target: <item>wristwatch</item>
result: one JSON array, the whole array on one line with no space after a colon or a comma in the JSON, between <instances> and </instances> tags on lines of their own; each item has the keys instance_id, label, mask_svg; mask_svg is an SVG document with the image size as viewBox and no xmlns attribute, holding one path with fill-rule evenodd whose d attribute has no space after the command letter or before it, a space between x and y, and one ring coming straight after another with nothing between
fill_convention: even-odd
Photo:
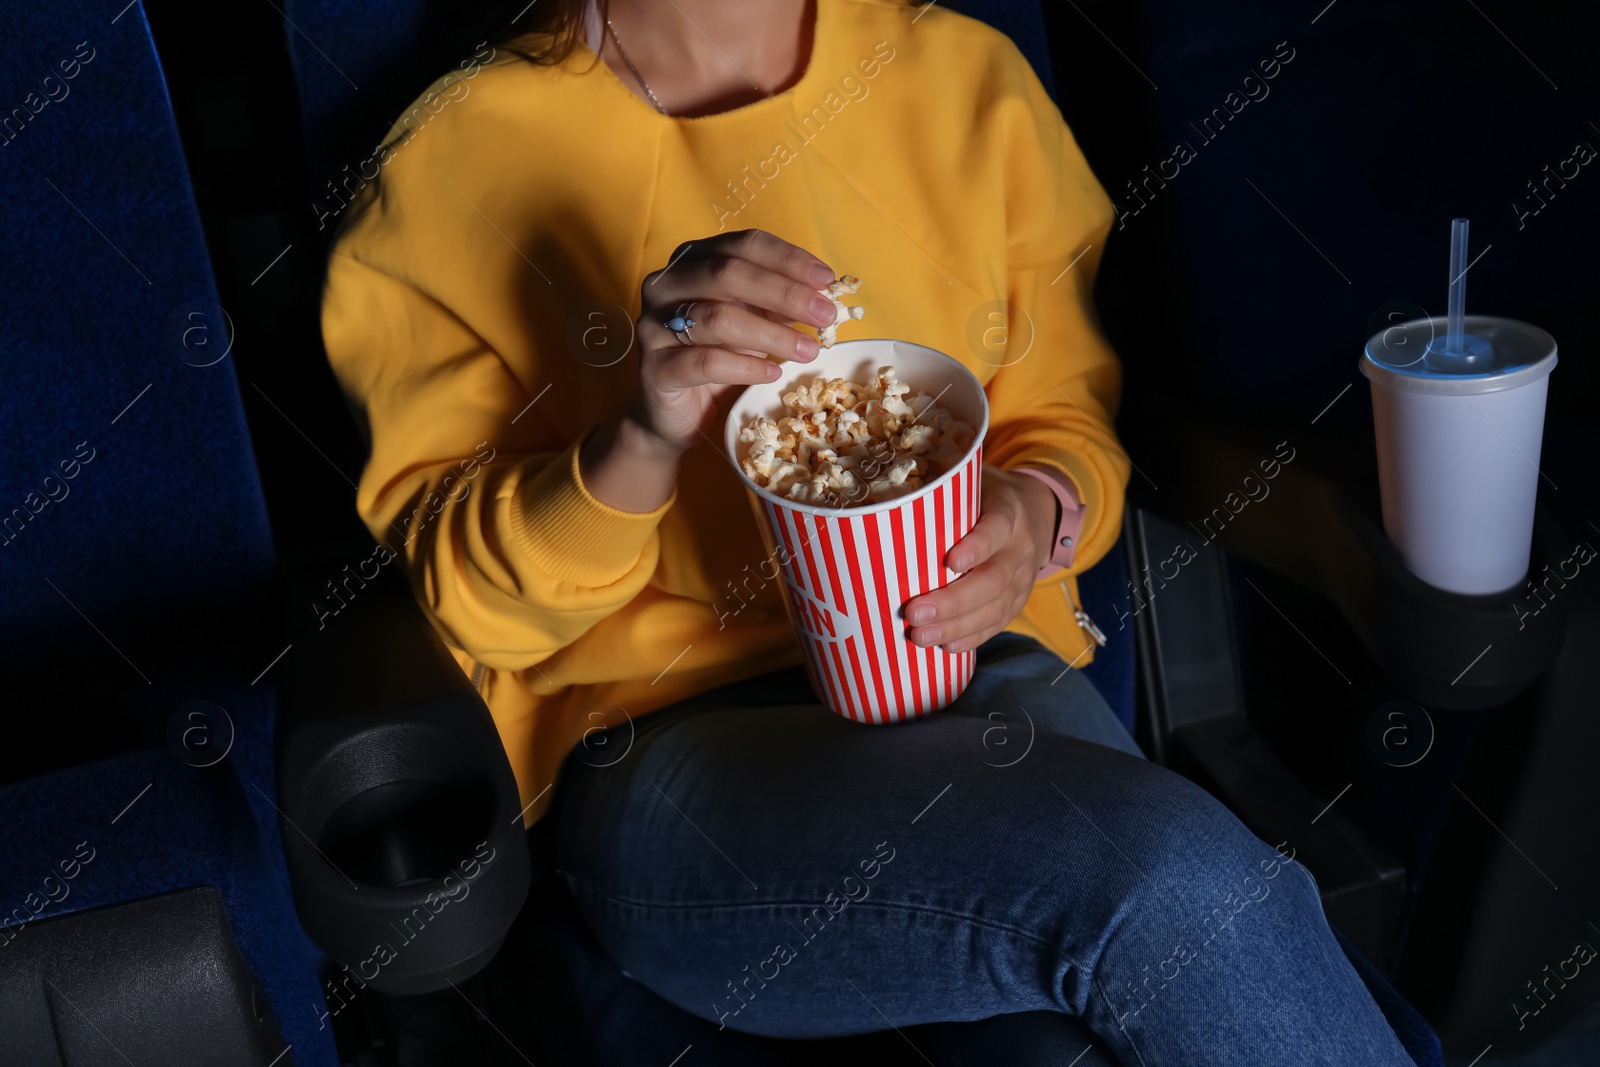
<instances>
[{"instance_id":1,"label":"wristwatch","mask_svg":"<svg viewBox=\"0 0 1600 1067\"><path fill-rule=\"evenodd\" d=\"M1043 579L1071 565L1084 519L1084 511L1073 486L1064 476L1054 472L1031 467L1012 468L1012 473L1030 476L1038 479L1050 488L1058 501L1057 521L1052 552L1048 562L1037 572L1035 580Z\"/></svg>"}]
</instances>

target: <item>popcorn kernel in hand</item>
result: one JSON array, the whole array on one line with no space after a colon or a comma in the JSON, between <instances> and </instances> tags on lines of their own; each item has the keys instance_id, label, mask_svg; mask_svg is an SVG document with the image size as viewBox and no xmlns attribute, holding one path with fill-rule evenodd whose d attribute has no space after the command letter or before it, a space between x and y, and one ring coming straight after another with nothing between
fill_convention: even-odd
<instances>
[{"instance_id":1,"label":"popcorn kernel in hand","mask_svg":"<svg viewBox=\"0 0 1600 1067\"><path fill-rule=\"evenodd\" d=\"M824 348L830 348L836 343L838 326L852 319L860 321L864 315L864 308L858 305L849 307L843 303L841 297L846 294L854 294L860 288L861 280L853 275L844 275L837 279L826 288L817 292L830 299L835 307L835 322L818 329L819 344ZM847 389L854 387L840 379L834 379L833 382Z\"/></svg>"}]
</instances>

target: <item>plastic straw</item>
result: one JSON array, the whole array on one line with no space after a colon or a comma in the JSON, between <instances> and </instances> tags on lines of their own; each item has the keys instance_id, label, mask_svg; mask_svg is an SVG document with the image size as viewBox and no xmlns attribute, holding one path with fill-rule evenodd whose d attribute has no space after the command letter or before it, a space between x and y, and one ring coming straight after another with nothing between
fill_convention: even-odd
<instances>
[{"instance_id":1,"label":"plastic straw","mask_svg":"<svg viewBox=\"0 0 1600 1067\"><path fill-rule=\"evenodd\" d=\"M1465 277L1467 269L1468 237L1469 220L1463 218L1452 219L1450 254L1450 282L1449 286L1447 331L1445 351L1451 354L1464 354L1465 346L1464 309Z\"/></svg>"}]
</instances>

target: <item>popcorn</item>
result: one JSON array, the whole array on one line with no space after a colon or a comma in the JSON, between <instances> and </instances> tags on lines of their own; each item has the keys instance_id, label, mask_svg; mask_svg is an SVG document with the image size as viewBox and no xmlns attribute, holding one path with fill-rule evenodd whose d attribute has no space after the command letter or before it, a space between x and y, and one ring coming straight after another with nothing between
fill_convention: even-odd
<instances>
[{"instance_id":1,"label":"popcorn","mask_svg":"<svg viewBox=\"0 0 1600 1067\"><path fill-rule=\"evenodd\" d=\"M818 329L819 343L824 348L831 348L837 339L837 330L839 325L850 320L861 320L864 315L864 308L860 306L846 306L840 296L847 294L855 294L862 283L859 278L851 275L844 275L833 282L825 289L817 291L822 295L829 298L835 306L835 322Z\"/></svg>"},{"instance_id":2,"label":"popcorn","mask_svg":"<svg viewBox=\"0 0 1600 1067\"><path fill-rule=\"evenodd\" d=\"M973 441L975 430L935 404L935 397L912 390L895 376L893 367L884 366L865 385L819 376L782 395L788 414L776 420L758 415L742 428L738 439L749 446L740 466L756 485L796 502L835 507L884 501L913 492L957 463Z\"/></svg>"}]
</instances>

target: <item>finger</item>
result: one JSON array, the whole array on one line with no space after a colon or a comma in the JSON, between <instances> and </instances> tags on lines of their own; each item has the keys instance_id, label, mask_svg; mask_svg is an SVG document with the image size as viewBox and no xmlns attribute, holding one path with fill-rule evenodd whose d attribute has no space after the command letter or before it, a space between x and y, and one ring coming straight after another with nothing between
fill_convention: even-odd
<instances>
[{"instance_id":1,"label":"finger","mask_svg":"<svg viewBox=\"0 0 1600 1067\"><path fill-rule=\"evenodd\" d=\"M780 374L778 366L764 358L713 347L696 345L663 352L648 370L651 384L661 390L674 390L708 385L736 385L771 382Z\"/></svg>"},{"instance_id":2,"label":"finger","mask_svg":"<svg viewBox=\"0 0 1600 1067\"><path fill-rule=\"evenodd\" d=\"M695 321L687 333L694 345L717 347L743 352L774 355L787 359L814 360L821 350L816 338L800 332L784 324L778 324L738 304L715 301L694 301L685 308L685 314Z\"/></svg>"},{"instance_id":3,"label":"finger","mask_svg":"<svg viewBox=\"0 0 1600 1067\"><path fill-rule=\"evenodd\" d=\"M907 633L908 639L922 647L939 646L949 653L961 652L976 646L1005 627L1021 610L1025 597L1018 588L1009 587L996 594L985 598L975 608L931 624L913 627ZM980 570L958 581L967 581Z\"/></svg>"},{"instance_id":4,"label":"finger","mask_svg":"<svg viewBox=\"0 0 1600 1067\"><path fill-rule=\"evenodd\" d=\"M1010 620L1001 618L954 639L949 639L942 643L941 648L947 654L954 655L977 648L990 638L1003 631Z\"/></svg>"},{"instance_id":5,"label":"finger","mask_svg":"<svg viewBox=\"0 0 1600 1067\"><path fill-rule=\"evenodd\" d=\"M712 259L682 263L647 280L642 292L646 306L645 317L665 322L683 304L694 301L713 300L743 304L773 312L782 317L783 322L799 322L821 327L835 321L836 310L831 300L819 293L818 288L746 259L725 256Z\"/></svg>"},{"instance_id":6,"label":"finger","mask_svg":"<svg viewBox=\"0 0 1600 1067\"><path fill-rule=\"evenodd\" d=\"M937 627L946 635L953 632L945 625L966 614L979 609L1001 597L1009 583L1010 575L1000 561L990 561L962 575L949 584L913 598L906 603L904 613L906 621L915 628Z\"/></svg>"},{"instance_id":7,"label":"finger","mask_svg":"<svg viewBox=\"0 0 1600 1067\"><path fill-rule=\"evenodd\" d=\"M950 569L965 574L995 558L1012 540L1016 525L1014 509L1002 494L991 494L978 521L969 532L956 542L946 554L946 562ZM914 624L930 622L939 617L948 618L953 611L962 610L946 591L959 585L959 581L913 598L905 606L907 621Z\"/></svg>"},{"instance_id":8,"label":"finger","mask_svg":"<svg viewBox=\"0 0 1600 1067\"><path fill-rule=\"evenodd\" d=\"M831 283L835 276L833 270L817 256L769 232L757 229L748 229L721 234L698 242L691 242L684 258L691 260L732 256L742 259L807 285L812 289L821 289Z\"/></svg>"},{"instance_id":9,"label":"finger","mask_svg":"<svg viewBox=\"0 0 1600 1067\"><path fill-rule=\"evenodd\" d=\"M1012 540L1016 530L1016 513L1006 498L997 496L994 502L983 511L971 530L954 544L946 555L946 563L952 571L966 572L990 559Z\"/></svg>"}]
</instances>

